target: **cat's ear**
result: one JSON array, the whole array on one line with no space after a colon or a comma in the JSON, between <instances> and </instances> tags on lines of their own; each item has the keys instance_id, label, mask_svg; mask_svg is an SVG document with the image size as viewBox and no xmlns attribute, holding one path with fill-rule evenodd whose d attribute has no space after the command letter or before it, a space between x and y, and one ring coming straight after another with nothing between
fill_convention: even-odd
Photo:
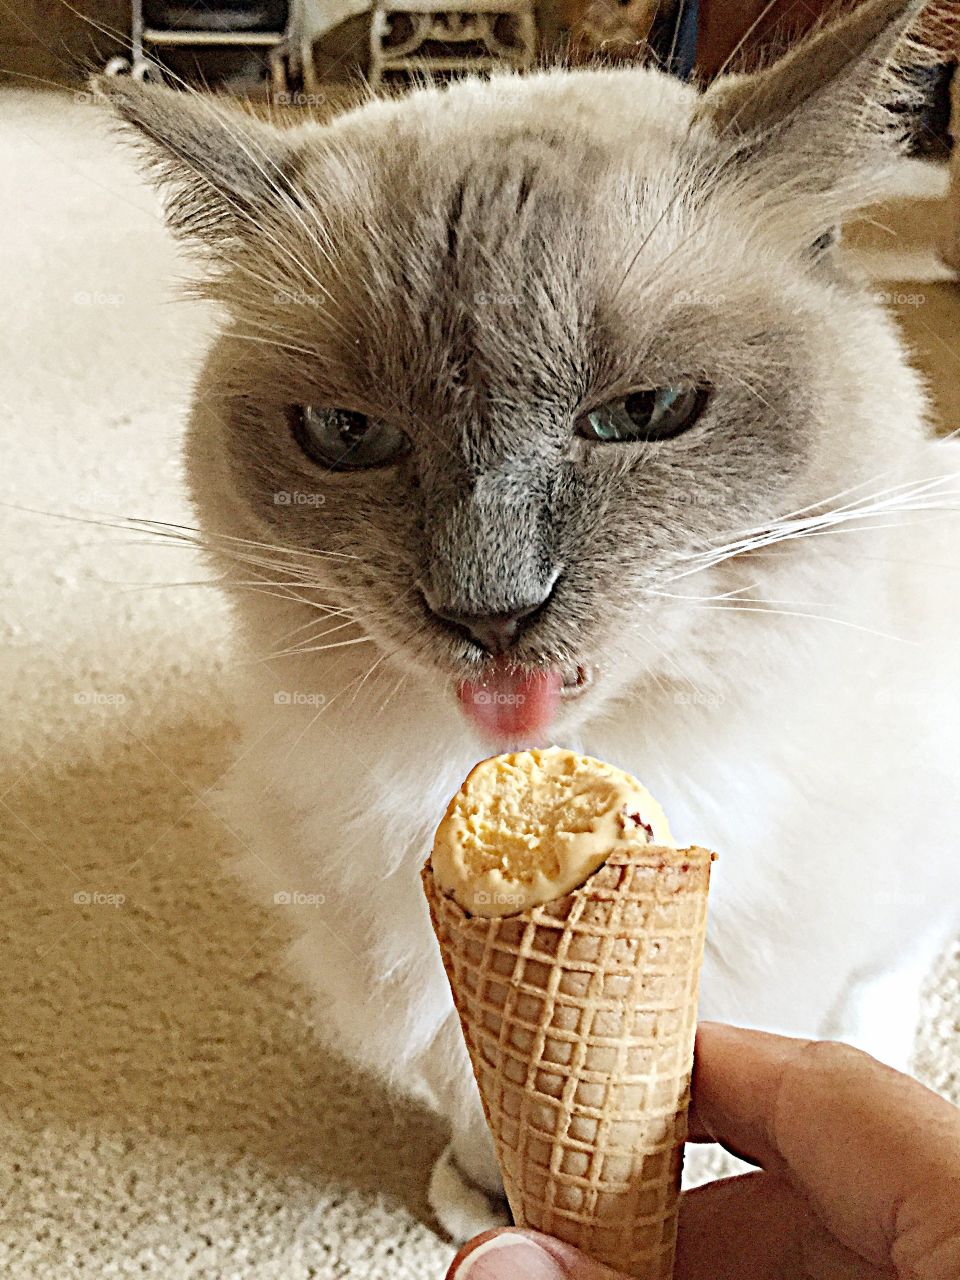
<instances>
[{"instance_id":1,"label":"cat's ear","mask_svg":"<svg viewBox=\"0 0 960 1280\"><path fill-rule=\"evenodd\" d=\"M701 96L696 121L710 126L743 162L768 163L792 190L827 191L845 182L847 168L862 169L872 144L894 120L886 108L897 83L890 64L898 44L925 6L925 0L864 0L857 8L818 30L774 64L752 74L720 76Z\"/></svg>"},{"instance_id":2,"label":"cat's ear","mask_svg":"<svg viewBox=\"0 0 960 1280\"><path fill-rule=\"evenodd\" d=\"M172 230L189 241L222 251L231 241L260 232L287 208L299 201L296 188L297 154L292 131L281 130L213 97L115 78L99 78L93 84L98 94L136 134L149 172L164 192L167 217Z\"/></svg>"}]
</instances>

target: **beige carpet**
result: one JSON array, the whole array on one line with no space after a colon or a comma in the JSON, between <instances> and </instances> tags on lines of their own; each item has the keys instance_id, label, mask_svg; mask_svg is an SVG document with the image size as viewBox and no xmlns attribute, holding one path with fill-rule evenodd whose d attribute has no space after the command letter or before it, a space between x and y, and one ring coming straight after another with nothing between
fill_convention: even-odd
<instances>
[{"instance_id":1,"label":"beige carpet","mask_svg":"<svg viewBox=\"0 0 960 1280\"><path fill-rule=\"evenodd\" d=\"M189 583L206 575L189 552L139 545L131 535L2 508L0 629L2 892L0 900L0 1206L0 1274L12 1280L143 1275L172 1280L439 1280L451 1251L433 1232L423 1193L429 1167L445 1140L441 1125L411 1103L390 1099L319 1046L307 1023L304 995L282 971L281 948L287 926L282 907L255 908L223 872L232 838L208 811L205 795L229 767L232 734L226 714L227 624L214 589ZM11 93L0 97L0 169L7 191L0 214L0 420L3 432L0 499L45 512L138 514L171 521L188 520L176 461L179 422L206 319L196 308L171 301L169 283L180 269L158 219L158 204L84 102ZM960 1097L957 1047L960 1001L956 962L932 984L919 1064L934 1083Z\"/></svg>"}]
</instances>

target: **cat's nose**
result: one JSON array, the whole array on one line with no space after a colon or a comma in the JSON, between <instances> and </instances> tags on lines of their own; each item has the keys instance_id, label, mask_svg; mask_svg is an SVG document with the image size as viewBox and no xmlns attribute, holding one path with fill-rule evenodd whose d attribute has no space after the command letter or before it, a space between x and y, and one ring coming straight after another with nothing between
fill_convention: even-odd
<instances>
[{"instance_id":1,"label":"cat's nose","mask_svg":"<svg viewBox=\"0 0 960 1280\"><path fill-rule=\"evenodd\" d=\"M510 612L491 614L472 614L446 610L427 601L435 615L457 628L490 654L501 654L515 642L525 622L542 609L550 595L541 600Z\"/></svg>"}]
</instances>

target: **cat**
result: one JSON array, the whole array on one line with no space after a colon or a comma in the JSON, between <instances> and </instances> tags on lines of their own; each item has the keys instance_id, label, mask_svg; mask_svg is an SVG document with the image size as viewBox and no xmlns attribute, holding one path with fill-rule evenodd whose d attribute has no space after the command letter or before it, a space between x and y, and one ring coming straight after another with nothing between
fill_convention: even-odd
<instances>
[{"instance_id":1,"label":"cat","mask_svg":"<svg viewBox=\"0 0 960 1280\"><path fill-rule=\"evenodd\" d=\"M291 959L316 999L320 1032L355 1060L432 1099L453 1129L430 1190L440 1221L461 1237L487 1220L501 1184L417 877L445 803L477 758L519 743L554 742L587 751L636 773L664 805L676 836L718 849L701 1014L791 1034L844 1038L901 1067L908 1065L923 979L960 922L960 859L955 855L957 722L956 453L929 437L924 389L878 299L845 272L832 229L876 192L892 151L880 102L893 48L919 10L917 3L871 0L770 67L699 89L649 68L559 69L420 87L401 100L371 100L331 122L283 130L194 96L110 81L112 105L139 134L167 194L169 222L206 263L200 291L223 305L225 321L198 380L186 462L203 541L234 607L241 656L239 752L219 802L258 894L285 907L298 932Z\"/></svg>"}]
</instances>

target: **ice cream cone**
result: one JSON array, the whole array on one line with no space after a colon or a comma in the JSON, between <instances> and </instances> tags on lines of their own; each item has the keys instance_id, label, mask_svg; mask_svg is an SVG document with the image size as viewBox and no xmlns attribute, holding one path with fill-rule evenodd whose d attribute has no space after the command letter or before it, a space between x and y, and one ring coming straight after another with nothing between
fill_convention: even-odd
<instances>
[{"instance_id":1,"label":"ice cream cone","mask_svg":"<svg viewBox=\"0 0 960 1280\"><path fill-rule=\"evenodd\" d=\"M516 914L489 918L470 914L437 887L430 863L424 868L423 881L442 955L500 1162L506 1193L516 1224L540 1230L575 1245L591 1257L640 1280L668 1280L672 1273L684 1142L712 854L700 848L678 849L651 844L612 851L606 862L573 892Z\"/></svg>"}]
</instances>

